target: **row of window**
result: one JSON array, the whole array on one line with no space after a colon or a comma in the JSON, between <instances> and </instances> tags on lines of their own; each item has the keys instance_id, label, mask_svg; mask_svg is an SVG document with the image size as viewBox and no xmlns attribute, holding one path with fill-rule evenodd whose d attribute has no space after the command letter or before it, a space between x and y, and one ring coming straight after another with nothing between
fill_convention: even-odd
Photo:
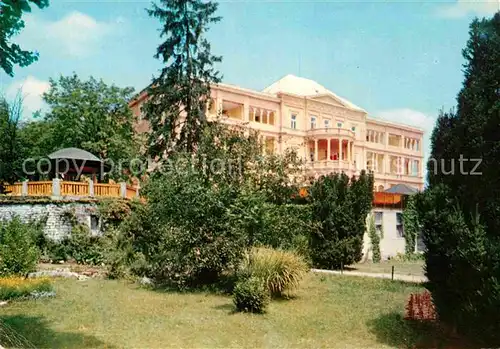
<instances>
[{"instance_id":1,"label":"row of window","mask_svg":"<svg viewBox=\"0 0 500 349\"><path fill-rule=\"evenodd\" d=\"M420 164L419 160L414 160L406 158L402 158L397 156L389 156L389 164L388 168L384 166L384 162L386 158L384 154L377 153L373 152L366 152L366 169L378 173L383 173L384 171L388 172L392 174L398 174L414 176L418 176Z\"/></svg>"},{"instance_id":2,"label":"row of window","mask_svg":"<svg viewBox=\"0 0 500 349\"><path fill-rule=\"evenodd\" d=\"M297 129L297 114L293 113L291 115L291 119L290 128L295 129ZM315 116L311 116L310 121L310 129L316 129L318 125L317 124L317 117ZM330 123L331 119L324 119L323 122L323 128L327 129L331 127ZM339 121L338 121L336 126L338 127L336 128L341 128L343 127L343 123ZM356 131L356 127L355 126L351 126L351 131L355 132Z\"/></svg>"}]
</instances>

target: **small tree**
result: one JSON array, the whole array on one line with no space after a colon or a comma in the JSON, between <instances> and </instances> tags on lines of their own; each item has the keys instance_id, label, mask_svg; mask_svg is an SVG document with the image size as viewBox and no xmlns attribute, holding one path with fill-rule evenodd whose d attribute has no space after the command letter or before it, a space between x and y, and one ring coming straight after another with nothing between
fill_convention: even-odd
<instances>
[{"instance_id":1,"label":"small tree","mask_svg":"<svg viewBox=\"0 0 500 349\"><path fill-rule=\"evenodd\" d=\"M14 101L10 104L4 99L0 99L0 136L2 137L0 141L0 193L5 193L4 185L13 182L21 177L22 177L21 168L23 157L23 149L19 137L20 120L22 113L22 100L19 94Z\"/></svg>"},{"instance_id":2,"label":"small tree","mask_svg":"<svg viewBox=\"0 0 500 349\"><path fill-rule=\"evenodd\" d=\"M416 205L416 196L410 196L407 200L402 216L403 216L404 231L405 243L405 254L411 254L415 252L418 238L421 231L421 225L419 220L419 216Z\"/></svg>"},{"instance_id":3,"label":"small tree","mask_svg":"<svg viewBox=\"0 0 500 349\"><path fill-rule=\"evenodd\" d=\"M380 263L381 259L381 255L380 244L381 237L379 235L376 230L375 223L375 218L372 213L369 218L368 235L369 235L372 254L372 261L375 263Z\"/></svg>"},{"instance_id":4,"label":"small tree","mask_svg":"<svg viewBox=\"0 0 500 349\"><path fill-rule=\"evenodd\" d=\"M139 153L139 142L134 134L132 113L128 106L128 102L132 95L134 89L130 87L122 88L112 85L108 85L104 82L91 77L85 81L80 79L77 75L60 76L58 80L50 79L50 90L43 94L44 101L50 106L50 110L45 117L45 122L50 124L51 130L49 144L56 148L73 147L82 148L104 159L110 159L116 163L120 161L125 165ZM121 176L122 172L114 175Z\"/></svg>"},{"instance_id":5,"label":"small tree","mask_svg":"<svg viewBox=\"0 0 500 349\"><path fill-rule=\"evenodd\" d=\"M312 259L315 266L330 269L338 268L342 265L352 264L360 260L362 256L363 236L366 230L366 218L371 209L373 197L373 175L362 172L358 178L353 177L350 181L348 176L344 174L332 174L322 177L311 186L311 201L313 213L313 219L317 221L320 227L319 231L312 236L311 247Z\"/></svg>"}]
</instances>

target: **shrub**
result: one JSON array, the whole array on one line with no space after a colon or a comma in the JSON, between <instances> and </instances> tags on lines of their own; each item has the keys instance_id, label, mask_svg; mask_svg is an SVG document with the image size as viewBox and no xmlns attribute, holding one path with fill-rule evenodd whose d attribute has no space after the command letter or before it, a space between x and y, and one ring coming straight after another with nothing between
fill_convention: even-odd
<instances>
[{"instance_id":1,"label":"shrub","mask_svg":"<svg viewBox=\"0 0 500 349\"><path fill-rule=\"evenodd\" d=\"M284 292L298 287L301 280L307 272L309 268L303 257L290 251L275 250L270 248L253 248L246 256L240 271L242 277L256 277L262 280L270 293L277 296L283 295Z\"/></svg>"},{"instance_id":2,"label":"shrub","mask_svg":"<svg viewBox=\"0 0 500 349\"><path fill-rule=\"evenodd\" d=\"M24 223L18 217L14 217L9 221L0 221L0 275L13 275L18 274L22 275L35 270L39 255L39 251L36 245L36 240L39 235L39 232L34 224Z\"/></svg>"},{"instance_id":3,"label":"shrub","mask_svg":"<svg viewBox=\"0 0 500 349\"><path fill-rule=\"evenodd\" d=\"M105 260L103 243L104 245L103 237L94 235L92 235L88 227L81 224L76 224L72 229L69 235L58 241L52 241L48 239L44 242L44 253L46 258L54 262L73 260L79 264L94 265L99 265L103 264Z\"/></svg>"},{"instance_id":4,"label":"shrub","mask_svg":"<svg viewBox=\"0 0 500 349\"><path fill-rule=\"evenodd\" d=\"M35 278L29 279L17 277L8 277L6 278L0 278L0 300L7 300L26 297L30 297L31 295L36 296L46 292L52 292L53 288L51 284L49 279L43 278Z\"/></svg>"},{"instance_id":5,"label":"shrub","mask_svg":"<svg viewBox=\"0 0 500 349\"><path fill-rule=\"evenodd\" d=\"M370 239L372 252L372 259L374 263L378 263L381 261L381 257L380 242L381 238L377 232L376 230L375 223L375 219L372 213L369 218L368 234Z\"/></svg>"},{"instance_id":6,"label":"shrub","mask_svg":"<svg viewBox=\"0 0 500 349\"><path fill-rule=\"evenodd\" d=\"M255 239L255 245L269 246L278 249L294 250L307 258L310 258L309 247L309 239L313 230L311 206L307 205L285 204L286 205L266 204L263 207L263 224Z\"/></svg>"},{"instance_id":7,"label":"shrub","mask_svg":"<svg viewBox=\"0 0 500 349\"><path fill-rule=\"evenodd\" d=\"M311 194L312 216L319 226L318 230L313 232L311 239L311 254L314 265L319 268L332 269L358 262L362 256L363 237L366 230L366 218L371 209L373 197L373 175L367 175L363 170L357 178L353 177L350 181L348 176L344 174L333 174L322 177L311 186L310 190Z\"/></svg>"},{"instance_id":8,"label":"shrub","mask_svg":"<svg viewBox=\"0 0 500 349\"><path fill-rule=\"evenodd\" d=\"M425 270L429 281L427 287L431 292L440 320L462 333L479 338L486 338L500 344L498 333L500 320L498 310L500 306L500 285L497 278L500 273L500 258L498 253L500 246L497 239L489 240L484 226L477 215L469 221L447 188L439 185L419 197L423 236L426 249L424 253L426 262Z\"/></svg>"},{"instance_id":9,"label":"shrub","mask_svg":"<svg viewBox=\"0 0 500 349\"><path fill-rule=\"evenodd\" d=\"M236 308L239 311L257 313L261 313L265 312L266 308L270 301L270 297L269 292L264 284L263 280L257 277L250 277L242 280L237 283L233 291L233 301Z\"/></svg>"},{"instance_id":10,"label":"shrub","mask_svg":"<svg viewBox=\"0 0 500 349\"><path fill-rule=\"evenodd\" d=\"M186 171L161 176L149 183L148 203L150 215L144 218L152 223L152 227L140 239L141 250L150 266L150 273L157 283L172 283L179 287L194 287L215 282L223 271L236 265L240 260L247 242L244 231L230 224L228 209L233 201L236 194L233 188L222 185L218 186L207 185L197 174Z\"/></svg>"}]
</instances>

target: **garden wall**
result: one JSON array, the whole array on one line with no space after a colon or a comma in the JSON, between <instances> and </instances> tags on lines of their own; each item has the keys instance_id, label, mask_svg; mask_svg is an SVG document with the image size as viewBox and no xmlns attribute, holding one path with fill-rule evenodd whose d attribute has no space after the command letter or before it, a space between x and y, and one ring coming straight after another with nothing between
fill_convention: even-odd
<instances>
[{"instance_id":1,"label":"garden wall","mask_svg":"<svg viewBox=\"0 0 500 349\"><path fill-rule=\"evenodd\" d=\"M44 201L25 199L16 201L12 200L4 201L0 201L0 220L10 220L14 216L18 216L21 220L26 222L36 220L40 220L44 222L44 226L43 230L47 237L57 241L62 239L70 233L74 223L79 223L88 225L92 233L96 234L100 234L100 224L97 212L97 206L95 202L61 201L52 201L48 200Z\"/></svg>"}]
</instances>

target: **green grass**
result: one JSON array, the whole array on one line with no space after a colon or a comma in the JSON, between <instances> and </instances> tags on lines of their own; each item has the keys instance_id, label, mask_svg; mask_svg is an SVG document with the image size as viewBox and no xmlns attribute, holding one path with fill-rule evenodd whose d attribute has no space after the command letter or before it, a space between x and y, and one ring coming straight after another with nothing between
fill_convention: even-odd
<instances>
[{"instance_id":1,"label":"green grass","mask_svg":"<svg viewBox=\"0 0 500 349\"><path fill-rule=\"evenodd\" d=\"M407 297L411 292L419 292L423 290L421 286L386 280L340 276L312 275L308 274L293 298L288 300L280 299L272 301L265 315L234 313L231 297L203 292L186 294L148 290L120 281L101 280L91 279L87 281L59 280L55 282L57 298L34 301L16 302L0 308L0 343L8 347L8 342L2 337L1 322L20 334L38 348L155 348L178 347L189 348L212 347L230 347L273 348L277 347L326 348L413 348L417 344L433 339L431 332L414 327L402 319Z\"/></svg>"},{"instance_id":2,"label":"green grass","mask_svg":"<svg viewBox=\"0 0 500 349\"><path fill-rule=\"evenodd\" d=\"M406 275L420 276L424 276L424 261L404 261L391 260L387 261L382 261L379 263L366 262L364 263L359 263L349 266L350 269L362 272L379 273L391 274L391 270L393 265L395 268L395 274Z\"/></svg>"}]
</instances>

